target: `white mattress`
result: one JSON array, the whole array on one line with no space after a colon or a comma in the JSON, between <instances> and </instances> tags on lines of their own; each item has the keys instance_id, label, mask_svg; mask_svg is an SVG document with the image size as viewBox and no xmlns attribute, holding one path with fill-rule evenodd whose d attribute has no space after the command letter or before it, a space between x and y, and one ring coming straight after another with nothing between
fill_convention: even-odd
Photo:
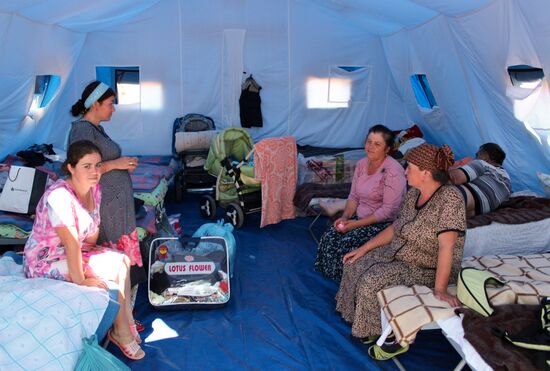
<instances>
[{"instance_id":1,"label":"white mattress","mask_svg":"<svg viewBox=\"0 0 550 371\"><path fill-rule=\"evenodd\" d=\"M550 252L550 217L544 220L521 224L503 224L494 222L488 225L467 230L463 256L465 257L474 256L497 255L526 255L546 252Z\"/></svg>"}]
</instances>

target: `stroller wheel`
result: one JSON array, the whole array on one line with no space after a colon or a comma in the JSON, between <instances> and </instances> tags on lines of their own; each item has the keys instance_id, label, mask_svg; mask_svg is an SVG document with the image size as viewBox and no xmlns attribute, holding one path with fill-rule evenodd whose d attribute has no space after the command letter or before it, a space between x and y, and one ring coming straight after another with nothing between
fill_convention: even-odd
<instances>
[{"instance_id":1,"label":"stroller wheel","mask_svg":"<svg viewBox=\"0 0 550 371\"><path fill-rule=\"evenodd\" d=\"M230 223L236 228L241 228L244 222L244 213L240 205L236 203L230 203L225 209L225 220Z\"/></svg>"},{"instance_id":2,"label":"stroller wheel","mask_svg":"<svg viewBox=\"0 0 550 371\"><path fill-rule=\"evenodd\" d=\"M214 198L209 195L205 195L201 197L200 206L200 212L203 217L212 220L216 218L216 202Z\"/></svg>"}]
</instances>

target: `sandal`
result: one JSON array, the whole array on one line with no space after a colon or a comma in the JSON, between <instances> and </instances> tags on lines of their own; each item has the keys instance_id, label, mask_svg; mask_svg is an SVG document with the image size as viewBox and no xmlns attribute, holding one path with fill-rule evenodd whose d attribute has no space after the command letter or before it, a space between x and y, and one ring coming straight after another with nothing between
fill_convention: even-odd
<instances>
[{"instance_id":1,"label":"sandal","mask_svg":"<svg viewBox=\"0 0 550 371\"><path fill-rule=\"evenodd\" d=\"M138 331L137 326L136 324L129 324L130 331L135 340L137 344L141 344L142 342L141 338Z\"/></svg>"},{"instance_id":2,"label":"sandal","mask_svg":"<svg viewBox=\"0 0 550 371\"><path fill-rule=\"evenodd\" d=\"M377 340L379 336L369 336L367 337L359 338L359 340L362 344L367 345L371 344L377 341Z\"/></svg>"},{"instance_id":3,"label":"sandal","mask_svg":"<svg viewBox=\"0 0 550 371\"><path fill-rule=\"evenodd\" d=\"M128 358L134 360L139 360L144 358L145 354L139 345L133 340L127 344L123 344L116 340L112 334L112 329L110 329L107 334L108 339L121 350L122 353ZM140 353L141 350L141 355Z\"/></svg>"},{"instance_id":4,"label":"sandal","mask_svg":"<svg viewBox=\"0 0 550 371\"><path fill-rule=\"evenodd\" d=\"M408 351L409 347L408 345L405 347L399 347L396 351L392 352L388 352L384 350L379 346L375 344L371 346L368 350L368 355L372 358L376 360L383 361L388 360L400 354L404 353Z\"/></svg>"}]
</instances>

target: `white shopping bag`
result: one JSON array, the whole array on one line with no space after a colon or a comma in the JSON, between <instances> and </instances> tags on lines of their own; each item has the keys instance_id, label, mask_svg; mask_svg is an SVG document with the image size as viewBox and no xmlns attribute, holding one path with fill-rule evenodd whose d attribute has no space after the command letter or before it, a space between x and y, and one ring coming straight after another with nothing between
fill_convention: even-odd
<instances>
[{"instance_id":1,"label":"white shopping bag","mask_svg":"<svg viewBox=\"0 0 550 371\"><path fill-rule=\"evenodd\" d=\"M34 213L38 203L45 190L48 175L45 173L30 167L11 166L7 180L0 196L0 210L18 213L29 214Z\"/></svg>"}]
</instances>

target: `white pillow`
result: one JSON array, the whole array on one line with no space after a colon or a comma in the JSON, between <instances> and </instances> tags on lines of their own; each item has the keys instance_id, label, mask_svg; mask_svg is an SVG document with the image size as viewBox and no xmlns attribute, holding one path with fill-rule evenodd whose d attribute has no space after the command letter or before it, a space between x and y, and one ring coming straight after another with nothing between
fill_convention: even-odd
<instances>
[{"instance_id":1,"label":"white pillow","mask_svg":"<svg viewBox=\"0 0 550 371\"><path fill-rule=\"evenodd\" d=\"M209 131L189 132L175 132L175 148L178 153L183 151L196 149L197 150L205 150L210 148L211 141L213 136L217 133L215 130L207 130Z\"/></svg>"}]
</instances>

